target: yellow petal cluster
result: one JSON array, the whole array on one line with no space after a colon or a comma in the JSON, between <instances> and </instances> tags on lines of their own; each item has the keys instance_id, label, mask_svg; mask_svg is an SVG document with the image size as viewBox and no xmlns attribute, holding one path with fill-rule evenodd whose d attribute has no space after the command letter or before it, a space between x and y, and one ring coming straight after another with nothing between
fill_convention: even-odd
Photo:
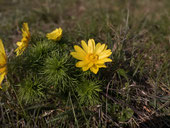
<instances>
[{"instance_id":1,"label":"yellow petal cluster","mask_svg":"<svg viewBox=\"0 0 170 128\"><path fill-rule=\"evenodd\" d=\"M112 53L110 49L107 49L107 46L105 44L97 43L97 45L95 45L95 41L93 39L89 39L88 41L88 45L83 39L81 42L82 48L77 45L74 46L75 52L71 52L71 55L75 58L79 60L80 60L80 61L76 63L76 67L78 67L82 68L83 71L86 71L90 69L93 73L97 74L97 73L99 70L99 68L106 68L105 62L111 62L113 61L109 58L108 58Z\"/></svg>"},{"instance_id":2,"label":"yellow petal cluster","mask_svg":"<svg viewBox=\"0 0 170 128\"><path fill-rule=\"evenodd\" d=\"M3 44L1 38L0 40L0 87L1 89L1 84L4 79L4 78L7 73L7 58Z\"/></svg>"},{"instance_id":3,"label":"yellow petal cluster","mask_svg":"<svg viewBox=\"0 0 170 128\"><path fill-rule=\"evenodd\" d=\"M22 38L21 42L17 42L17 45L18 47L15 51L17 55L18 56L22 54L27 47L31 37L29 30L28 23L23 23L23 28L21 29L22 31Z\"/></svg>"},{"instance_id":4,"label":"yellow petal cluster","mask_svg":"<svg viewBox=\"0 0 170 128\"><path fill-rule=\"evenodd\" d=\"M58 28L56 29L50 33L47 33L46 36L49 40L59 41L62 37L62 31L64 31L60 28Z\"/></svg>"}]
</instances>

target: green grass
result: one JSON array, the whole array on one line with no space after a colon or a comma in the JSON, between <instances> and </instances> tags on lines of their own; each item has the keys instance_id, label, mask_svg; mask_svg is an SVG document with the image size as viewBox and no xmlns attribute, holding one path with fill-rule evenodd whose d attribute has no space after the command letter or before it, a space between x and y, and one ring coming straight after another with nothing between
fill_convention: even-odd
<instances>
[{"instance_id":1,"label":"green grass","mask_svg":"<svg viewBox=\"0 0 170 128\"><path fill-rule=\"evenodd\" d=\"M161 127L170 126L170 95L170 27L170 5L169 0L141 0L121 0L107 0L107 2L103 0L44 0L29 1L27 0L0 0L0 38L3 40L8 57L8 73L7 80L3 84L4 89L0 91L0 126L3 127L140 127ZM79 46L81 40L87 40L90 38L94 38L96 42L106 43L113 53L111 56L113 62L107 64L107 69L100 69L99 73L95 75L89 72L83 72L79 69L75 67L76 60L70 56L70 52L73 51L73 45L78 44ZM21 57L16 57L14 51L16 47L16 42L21 39L21 33L20 29L23 22L28 22L32 36L30 46ZM48 41L44 35L57 27L63 28L63 39L57 44L52 41Z\"/></svg>"}]
</instances>

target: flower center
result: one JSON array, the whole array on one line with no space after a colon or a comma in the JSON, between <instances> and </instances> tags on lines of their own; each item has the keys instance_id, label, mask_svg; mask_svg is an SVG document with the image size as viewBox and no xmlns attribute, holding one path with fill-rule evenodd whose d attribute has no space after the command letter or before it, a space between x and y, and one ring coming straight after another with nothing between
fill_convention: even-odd
<instances>
[{"instance_id":1,"label":"flower center","mask_svg":"<svg viewBox=\"0 0 170 128\"><path fill-rule=\"evenodd\" d=\"M88 53L87 59L93 62L97 61L99 57L98 55L91 53L89 55Z\"/></svg>"}]
</instances>

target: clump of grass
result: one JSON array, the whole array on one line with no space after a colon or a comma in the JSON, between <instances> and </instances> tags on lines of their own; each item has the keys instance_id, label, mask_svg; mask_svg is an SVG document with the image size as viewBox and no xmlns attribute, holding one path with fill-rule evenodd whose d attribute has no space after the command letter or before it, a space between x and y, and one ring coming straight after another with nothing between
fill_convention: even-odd
<instances>
[{"instance_id":1,"label":"clump of grass","mask_svg":"<svg viewBox=\"0 0 170 128\"><path fill-rule=\"evenodd\" d=\"M67 46L67 42L62 40L58 42L48 40L44 38L35 39L32 36L32 40L29 44L29 48L24 51L23 55L17 57L13 57L9 60L8 67L8 75L10 83L15 88L17 88L16 92L18 95L18 100L26 105L37 104L43 99L44 102L49 100L53 97L55 102L63 96L65 99L69 98L69 94L73 94L70 96L74 99L73 102L80 99L80 104L92 105L99 103L99 94L101 86L98 84L98 80L90 80L91 73L82 72L81 70L75 67L75 60L71 57L70 52ZM58 97L58 95L62 95ZM18 78L16 79L13 78Z\"/></svg>"}]
</instances>

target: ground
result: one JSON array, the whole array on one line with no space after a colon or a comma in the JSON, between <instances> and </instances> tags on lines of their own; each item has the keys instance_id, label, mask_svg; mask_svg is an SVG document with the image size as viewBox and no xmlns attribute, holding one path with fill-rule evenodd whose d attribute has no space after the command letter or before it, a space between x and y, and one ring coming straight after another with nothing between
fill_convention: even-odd
<instances>
[{"instance_id":1,"label":"ground","mask_svg":"<svg viewBox=\"0 0 170 128\"><path fill-rule=\"evenodd\" d=\"M15 85L11 85L8 90L0 91L0 115L1 113L0 122L1 126L8 127L64 127L132 127L161 127L170 126L170 52L170 4L169 0L101 0L38 0L34 1L28 0L0 0L0 37L3 41L7 54L11 58L15 56L16 42L21 39L21 27L24 22L28 22L32 37L45 37L45 34L59 27L63 28L63 37L70 46L70 52L75 44L79 45L81 40L86 40L93 38L97 42L106 43L113 53L111 57L113 61L106 70L102 70L98 76L97 74L97 79L104 80L100 94L101 98L103 98L105 102L89 106L82 106L85 115L77 111L73 107L78 107L73 103L70 109L66 104L65 108L58 103L54 103L50 106L51 101L42 101L44 105L35 103L26 105L21 101L17 99L18 96ZM74 119L70 119L73 115ZM87 117L83 121L84 116ZM87 114L94 113L94 115Z\"/></svg>"}]
</instances>

